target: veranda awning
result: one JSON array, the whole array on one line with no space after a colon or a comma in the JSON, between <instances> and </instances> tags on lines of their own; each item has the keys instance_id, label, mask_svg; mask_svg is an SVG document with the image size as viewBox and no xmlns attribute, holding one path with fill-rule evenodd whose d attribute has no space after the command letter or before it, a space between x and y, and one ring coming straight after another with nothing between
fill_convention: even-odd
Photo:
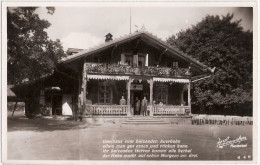
<instances>
[{"instance_id":1,"label":"veranda awning","mask_svg":"<svg viewBox=\"0 0 260 165\"><path fill-rule=\"evenodd\" d=\"M94 79L109 80L129 80L129 76L119 76L105 75L87 75L87 78L90 79Z\"/></svg>"},{"instance_id":2,"label":"veranda awning","mask_svg":"<svg viewBox=\"0 0 260 165\"><path fill-rule=\"evenodd\" d=\"M153 81L156 82L169 82L184 83L189 83L189 79L182 79L168 78L157 77L153 77Z\"/></svg>"}]
</instances>

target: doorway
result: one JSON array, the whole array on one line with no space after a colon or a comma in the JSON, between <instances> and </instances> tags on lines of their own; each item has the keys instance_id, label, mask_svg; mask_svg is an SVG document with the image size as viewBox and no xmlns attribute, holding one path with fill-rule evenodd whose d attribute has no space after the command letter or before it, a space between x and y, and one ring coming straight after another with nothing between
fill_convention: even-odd
<instances>
[{"instance_id":1,"label":"doorway","mask_svg":"<svg viewBox=\"0 0 260 165\"><path fill-rule=\"evenodd\" d=\"M140 115L141 107L141 100L143 97L143 92L141 91L133 91L133 101L134 115Z\"/></svg>"},{"instance_id":2,"label":"doorway","mask_svg":"<svg viewBox=\"0 0 260 165\"><path fill-rule=\"evenodd\" d=\"M52 95L52 115L62 115L62 95Z\"/></svg>"}]
</instances>

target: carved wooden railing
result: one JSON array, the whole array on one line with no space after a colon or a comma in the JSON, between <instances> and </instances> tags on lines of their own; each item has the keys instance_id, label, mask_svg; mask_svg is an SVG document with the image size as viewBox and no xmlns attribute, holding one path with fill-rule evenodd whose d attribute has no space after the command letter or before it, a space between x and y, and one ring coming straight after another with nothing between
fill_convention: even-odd
<instances>
[{"instance_id":1,"label":"carved wooden railing","mask_svg":"<svg viewBox=\"0 0 260 165\"><path fill-rule=\"evenodd\" d=\"M152 112L153 116L182 116L189 115L190 111L190 107L188 106L178 106L162 105L163 106L157 105L152 106L154 107L150 106L149 105L149 109L152 109Z\"/></svg>"},{"instance_id":2,"label":"carved wooden railing","mask_svg":"<svg viewBox=\"0 0 260 165\"><path fill-rule=\"evenodd\" d=\"M110 116L125 116L129 113L128 110L128 106L126 105L86 105L86 109L87 115L93 115Z\"/></svg>"},{"instance_id":3,"label":"carved wooden railing","mask_svg":"<svg viewBox=\"0 0 260 165\"><path fill-rule=\"evenodd\" d=\"M175 67L177 68L161 67L145 66L141 67L135 66L126 65L114 64L104 64L90 63L86 63L86 69L87 73L104 74L115 74L134 75L143 75L154 76L181 77L189 76L188 73L189 73L187 68L183 68Z\"/></svg>"},{"instance_id":4,"label":"carved wooden railing","mask_svg":"<svg viewBox=\"0 0 260 165\"><path fill-rule=\"evenodd\" d=\"M86 114L88 115L103 116L125 116L129 115L130 111L129 110L128 105L87 105L89 104L85 105ZM184 116L189 115L190 111L190 107L188 106L178 106L162 105L164 106L157 105L153 105L155 106L148 105L146 109L150 111L150 115L153 116Z\"/></svg>"}]
</instances>

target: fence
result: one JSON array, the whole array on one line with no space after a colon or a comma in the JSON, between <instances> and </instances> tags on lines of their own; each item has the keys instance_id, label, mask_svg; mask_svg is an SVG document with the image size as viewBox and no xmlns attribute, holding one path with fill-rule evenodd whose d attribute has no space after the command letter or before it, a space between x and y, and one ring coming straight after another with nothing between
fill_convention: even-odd
<instances>
[{"instance_id":1,"label":"fence","mask_svg":"<svg viewBox=\"0 0 260 165\"><path fill-rule=\"evenodd\" d=\"M192 118L192 124L195 125L211 124L214 125L252 125L253 123L253 118L251 117L246 117L232 116L214 115L194 115Z\"/></svg>"}]
</instances>

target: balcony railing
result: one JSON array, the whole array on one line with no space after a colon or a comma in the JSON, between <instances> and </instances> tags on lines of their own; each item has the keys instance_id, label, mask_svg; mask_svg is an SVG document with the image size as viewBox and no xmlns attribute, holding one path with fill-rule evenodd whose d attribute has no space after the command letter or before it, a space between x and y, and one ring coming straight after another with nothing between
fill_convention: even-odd
<instances>
[{"instance_id":1,"label":"balcony railing","mask_svg":"<svg viewBox=\"0 0 260 165\"><path fill-rule=\"evenodd\" d=\"M138 75L157 76L177 77L185 77L189 76L189 72L187 68L176 68L160 67L144 66L140 67L127 65L113 64L104 64L90 63L86 63L86 67L87 73L102 74L114 74L118 75L122 74L127 75Z\"/></svg>"},{"instance_id":2,"label":"balcony railing","mask_svg":"<svg viewBox=\"0 0 260 165\"><path fill-rule=\"evenodd\" d=\"M161 106L159 105L155 105L152 107L148 107L154 109L152 110L153 116L180 116L189 115L190 111L190 110L189 106L177 106L165 105Z\"/></svg>"},{"instance_id":3,"label":"balcony railing","mask_svg":"<svg viewBox=\"0 0 260 165\"><path fill-rule=\"evenodd\" d=\"M86 105L86 110L88 115L94 115L111 116L126 116L128 113L128 106L126 105Z\"/></svg>"},{"instance_id":4,"label":"balcony railing","mask_svg":"<svg viewBox=\"0 0 260 165\"><path fill-rule=\"evenodd\" d=\"M130 109L129 111L128 105L93 105L87 104L85 105L86 109L87 115L102 116L128 116L130 113ZM150 115L153 116L184 116L189 115L190 111L190 107L188 106L181 106L163 105L164 106L157 105L153 105L155 106L148 105L147 109L150 111Z\"/></svg>"}]
</instances>

